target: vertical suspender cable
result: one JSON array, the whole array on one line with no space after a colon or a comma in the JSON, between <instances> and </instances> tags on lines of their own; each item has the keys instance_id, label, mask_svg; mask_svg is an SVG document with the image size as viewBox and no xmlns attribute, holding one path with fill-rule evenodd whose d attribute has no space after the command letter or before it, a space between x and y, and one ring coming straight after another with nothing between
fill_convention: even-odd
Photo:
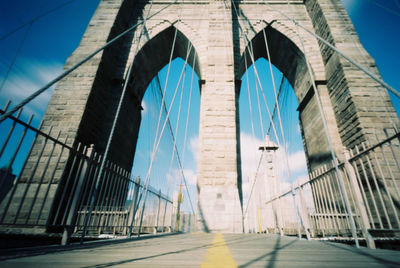
<instances>
[{"instance_id":1,"label":"vertical suspender cable","mask_svg":"<svg viewBox=\"0 0 400 268\"><path fill-rule=\"evenodd\" d=\"M347 212L348 211L350 223L352 231L352 235L355 240L356 247L359 248L359 244L357 234L355 222L351 211L351 207L349 201L344 184L342 175L339 169L338 165L338 161L334 152L332 142L329 133L327 125L320 98L319 93L317 89L315 81L307 55L305 48L304 43L300 34L298 30L298 24L296 24L296 28L297 34L301 44L303 50L308 71L312 84L312 86L317 103L323 124L325 132L329 146L332 159L334 163L335 170L338 176L340 186L344 199Z\"/></svg>"},{"instance_id":2,"label":"vertical suspender cable","mask_svg":"<svg viewBox=\"0 0 400 268\"><path fill-rule=\"evenodd\" d=\"M125 95L130 79L134 61L137 53L139 49L140 45L141 38L144 32L146 21L148 19L151 8L153 2L151 2L151 5L146 16L143 21L143 26L141 30L136 48L132 58L132 62L130 65L126 74L122 92L119 101L117 109L110 132L106 147L95 184L94 192L91 198L89 210L84 222L84 227L82 232L81 239L80 243L82 244L84 239L87 227L87 224L90 220L94 205L95 199L98 193L98 186L103 175L103 171L107 160L109 151L115 130L119 117L122 105Z\"/></svg>"},{"instance_id":3,"label":"vertical suspender cable","mask_svg":"<svg viewBox=\"0 0 400 268\"><path fill-rule=\"evenodd\" d=\"M4 77L3 77L2 81L0 85L0 92L1 92L4 86L7 81L9 75L17 59L26 40L36 18L39 16L37 15L30 21L22 39L18 45L17 49L11 62ZM48 1L49 0L45 0L39 10L40 13L40 9L44 7L44 6Z\"/></svg>"},{"instance_id":4,"label":"vertical suspender cable","mask_svg":"<svg viewBox=\"0 0 400 268\"><path fill-rule=\"evenodd\" d=\"M176 135L176 137L173 138L173 148L170 163L170 171L172 168L174 157L176 151L177 155L179 153L177 149L176 141L177 134L178 136L179 125L181 110L183 95L184 88L185 84L186 74L186 69L185 67L184 72L183 78L180 95L179 105L176 123L175 130L176 131L171 133L172 136L174 132ZM172 132L172 129L171 130Z\"/></svg>"},{"instance_id":5,"label":"vertical suspender cable","mask_svg":"<svg viewBox=\"0 0 400 268\"><path fill-rule=\"evenodd\" d=\"M176 144L176 142L174 146L177 153L178 164L179 164L181 171L181 175L184 174L182 170L184 165L184 158L186 142L186 138L187 128L189 116L189 111L188 114L185 132L184 147L182 160L182 164L180 161L179 152L177 149ZM191 100L190 102L192 90L194 72L192 72L191 84L189 98L189 105L188 112L190 109ZM174 142L175 138L172 128L169 118L168 117L168 122L167 120L169 130L173 140ZM157 75L157 78L156 76L159 92L160 93L162 97L163 95L160 82ZM168 114L167 107L165 103L164 104L164 111L167 115ZM195 61L196 57L194 56L193 66L195 65ZM189 200L191 200L190 197L190 193L188 192ZM183 178L186 183L186 179L184 176ZM191 203L192 209L194 212L193 207ZM186 186L186 188L187 192L188 190Z\"/></svg>"},{"instance_id":6,"label":"vertical suspender cable","mask_svg":"<svg viewBox=\"0 0 400 268\"><path fill-rule=\"evenodd\" d=\"M298 219L297 223L298 231L299 238L301 238L300 222L302 219L297 206L296 205L295 197L294 184L289 163L288 156L288 150L282 122L280 110L280 106L278 100L278 96L276 88L274 75L273 72L271 60L268 43L265 31L265 29L263 29L263 35L265 43L267 54L272 81L274 92L275 102L281 133L284 147L285 155L285 159L287 167L288 174L291 184L291 192L293 200L294 208L297 213L297 217ZM310 236L306 233L308 232L305 226L304 227L307 237L309 237Z\"/></svg>"},{"instance_id":7,"label":"vertical suspender cable","mask_svg":"<svg viewBox=\"0 0 400 268\"><path fill-rule=\"evenodd\" d=\"M245 63L246 75L247 87L249 102L249 107L251 120L252 134L255 137L255 133L253 123L252 107L251 102L251 98L249 85L248 68L247 58L245 54ZM250 192L247 205L245 210L243 214L243 218L245 218L246 217L250 202L254 188L256 182L259 169L261 165L262 161L263 154L261 154L258 163L254 178L254 179ZM263 134L263 126L261 112L259 97L258 93L257 84L255 84L257 93L257 97L259 110L259 117L260 121L261 131ZM245 53L248 51L246 48Z\"/></svg>"},{"instance_id":8,"label":"vertical suspender cable","mask_svg":"<svg viewBox=\"0 0 400 268\"><path fill-rule=\"evenodd\" d=\"M266 4L271 10L279 13L285 17L287 19L291 21L296 25L301 28L308 33L316 38L320 41L326 46L333 50L343 57L352 64L365 73L388 90L393 93L396 97L400 98L400 92L399 92L381 79L377 76L346 55L333 45L331 44L323 38L308 29L300 24L297 20L288 16L284 13L283 12L272 7L271 6L267 1Z\"/></svg>"},{"instance_id":9,"label":"vertical suspender cable","mask_svg":"<svg viewBox=\"0 0 400 268\"><path fill-rule=\"evenodd\" d=\"M151 157L150 156L149 171L152 167L152 166L154 159L154 152L158 137L159 129L161 121L162 111L163 113L163 107L165 103L165 92L167 87L170 70L170 64L169 64L167 72L167 76L164 89L164 94L162 94L162 100L158 118L156 130ZM169 63L171 63L175 46L176 37L177 33L177 28L175 28L173 41L170 54ZM148 187L144 187L143 188L138 199L136 206L139 207L141 201L144 194L147 195ZM134 221L135 215L133 215L132 221L130 226L130 230L132 229ZM145 186L147 185L147 175L146 178L144 185ZM161 89L160 87L160 92L162 93ZM133 210L137 212L137 209ZM140 232L140 230L139 229L138 236ZM156 78L158 79L158 74ZM128 237L130 234L129 232Z\"/></svg>"},{"instance_id":10,"label":"vertical suspender cable","mask_svg":"<svg viewBox=\"0 0 400 268\"><path fill-rule=\"evenodd\" d=\"M255 137L254 125L253 120L252 106L251 101L251 97L249 83L248 68L247 59L245 55L245 60L246 78L247 90L248 96L249 108L251 123L252 135Z\"/></svg>"},{"instance_id":11,"label":"vertical suspender cable","mask_svg":"<svg viewBox=\"0 0 400 268\"><path fill-rule=\"evenodd\" d=\"M52 13L70 4L77 0L69 0L57 6L38 15L30 20L31 21L26 22L19 26L9 31L5 34L0 37L0 41L1 41L9 37L9 36L22 29L26 26L30 24L32 24L39 19Z\"/></svg>"},{"instance_id":12,"label":"vertical suspender cable","mask_svg":"<svg viewBox=\"0 0 400 268\"><path fill-rule=\"evenodd\" d=\"M189 120L191 104L191 99L193 86L194 72L194 68L196 61L196 56L194 56L193 63L193 67L191 77L190 89L189 91L188 104L187 115L185 128L184 139L182 157L182 166L184 166L185 159L186 143L187 139L187 135Z\"/></svg>"},{"instance_id":13,"label":"vertical suspender cable","mask_svg":"<svg viewBox=\"0 0 400 268\"><path fill-rule=\"evenodd\" d=\"M175 90L171 105L170 106L167 115L160 133L158 141L155 146L153 150L152 157L148 171L146 177L145 185L146 191L143 200L143 207L141 212L140 223L138 234L138 238L140 235L140 231L142 223L145 206L146 198L147 200L148 186L151 172L154 161L155 155L157 151L161 141L162 136L166 126L172 107L174 101L179 87L180 82L182 79L183 72L187 64L187 61L191 51L192 47L190 46L188 50L183 68L178 81L178 84ZM184 176L182 168L181 170L182 176ZM187 188L186 181L184 179L185 183L185 184ZM180 162L179 158L178 161Z\"/></svg>"},{"instance_id":14,"label":"vertical suspender cable","mask_svg":"<svg viewBox=\"0 0 400 268\"><path fill-rule=\"evenodd\" d=\"M267 110L268 114L272 127L274 131L275 136L277 140L278 146L280 147L279 137L276 130L275 125L273 122L273 119L270 112L268 104L266 100L264 92L262 88L262 86L258 73L257 68L255 68L255 62L254 57L253 55L249 53L250 56L254 67L254 71L258 82L262 92L264 100ZM241 29L242 33L244 33L247 40L250 45L251 49L252 48L252 44L251 42L241 27L239 22L239 28ZM231 0L233 6L237 16L238 16L239 19L239 16L235 3ZM290 169L288 164L288 160L286 159L287 164L289 171L289 176L291 179L291 176ZM286 152L286 147L285 150Z\"/></svg>"},{"instance_id":15,"label":"vertical suspender cable","mask_svg":"<svg viewBox=\"0 0 400 268\"><path fill-rule=\"evenodd\" d=\"M350 224L352 230L352 235L355 241L356 247L359 248L359 243L358 241L356 227L354 219L352 215L351 208L347 194L345 188L342 175L339 169L338 165L338 161L334 152L332 142L330 137L328 128L325 116L319 94L315 81L314 75L313 75L310 63L308 59L307 54L303 40L299 32L299 26L305 29L301 26L300 26L296 20L289 17L281 11L277 11L293 22L296 27L296 33L299 39L304 55L307 68L312 84L313 92L315 96L319 110L324 129L327 139L330 150L331 155L334 165L339 181L340 188L344 198L346 210L348 211ZM310 31L306 29L307 32L312 33L316 38L317 36ZM340 51L339 53L345 56ZM289 6L289 0L288 3Z\"/></svg>"},{"instance_id":16,"label":"vertical suspender cable","mask_svg":"<svg viewBox=\"0 0 400 268\"><path fill-rule=\"evenodd\" d=\"M284 82L285 81L285 77L282 73L282 76L279 89L278 92L278 101L280 96L280 95L282 91ZM274 109L272 113L272 118L276 117L275 116L277 105L277 103L275 103ZM271 129L271 125L273 124L270 123L267 131L267 135L269 135Z\"/></svg>"}]
</instances>

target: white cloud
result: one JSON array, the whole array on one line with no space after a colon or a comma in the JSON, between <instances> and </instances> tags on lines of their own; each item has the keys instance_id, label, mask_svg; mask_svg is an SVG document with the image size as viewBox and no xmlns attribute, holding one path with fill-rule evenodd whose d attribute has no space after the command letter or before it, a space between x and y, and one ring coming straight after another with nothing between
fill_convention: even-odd
<instances>
[{"instance_id":1,"label":"white cloud","mask_svg":"<svg viewBox=\"0 0 400 268\"><path fill-rule=\"evenodd\" d=\"M303 151L298 151L293 154L290 154L288 160L290 167L291 172L294 173L303 171L307 170L307 167L305 155Z\"/></svg>"},{"instance_id":2,"label":"white cloud","mask_svg":"<svg viewBox=\"0 0 400 268\"><path fill-rule=\"evenodd\" d=\"M262 144L262 140L247 133L241 132L240 136L241 152L241 157L242 177L244 182L249 181L249 177L254 177L256 172L261 153L257 148Z\"/></svg>"},{"instance_id":3,"label":"white cloud","mask_svg":"<svg viewBox=\"0 0 400 268\"><path fill-rule=\"evenodd\" d=\"M188 184L191 185L196 185L197 181L197 175L195 171L191 169L185 169L184 172L184 174Z\"/></svg>"},{"instance_id":4,"label":"white cloud","mask_svg":"<svg viewBox=\"0 0 400 268\"><path fill-rule=\"evenodd\" d=\"M198 145L199 141L198 136L194 136L190 138L189 143L189 149L192 154L193 158L195 159L196 163L198 162L198 158L199 144Z\"/></svg>"},{"instance_id":5,"label":"white cloud","mask_svg":"<svg viewBox=\"0 0 400 268\"><path fill-rule=\"evenodd\" d=\"M242 132L241 135L241 148L242 172L243 182L247 181L249 177L254 177L256 172L260 157L261 153L258 148L263 142L262 140L249 134ZM303 173L307 171L306 159L303 151L299 151L289 154L287 161L286 158L286 154L284 150L278 148L277 159L277 170L281 173L287 173L287 167L286 163L289 162L290 170L291 174L298 173Z\"/></svg>"},{"instance_id":6,"label":"white cloud","mask_svg":"<svg viewBox=\"0 0 400 268\"><path fill-rule=\"evenodd\" d=\"M19 103L60 74L62 70L62 64L58 62L41 62L37 60L27 60L23 60L23 69L14 68L8 77L0 94L0 98L4 100L11 100L12 102L11 107ZM54 86L52 86L37 97L23 108L24 110L30 114L34 114L37 116L41 116L44 112L51 96L54 90ZM3 75L0 79L3 80L4 76Z\"/></svg>"},{"instance_id":7,"label":"white cloud","mask_svg":"<svg viewBox=\"0 0 400 268\"><path fill-rule=\"evenodd\" d=\"M179 184L180 181L182 176L181 173L182 172L178 169L173 169L166 175L168 184ZM194 170L190 169L184 169L183 171L186 181L188 185L196 185L197 181L197 174Z\"/></svg>"},{"instance_id":8,"label":"white cloud","mask_svg":"<svg viewBox=\"0 0 400 268\"><path fill-rule=\"evenodd\" d=\"M241 145L242 187L245 206L247 203L247 199L249 198L251 189L254 182L254 179L260 158L261 152L257 149L263 142L262 140L249 134L242 132L241 135ZM291 182L288 176L287 162L289 162L290 170L292 178L296 185L296 181L300 178L303 182L307 175L307 168L305 155L303 151L299 151L289 154L287 161L286 158L286 152L280 148L276 154L277 159L276 162L276 174L280 179L280 192L288 191L291 187ZM261 165L259 172L263 173L263 168Z\"/></svg>"}]
</instances>

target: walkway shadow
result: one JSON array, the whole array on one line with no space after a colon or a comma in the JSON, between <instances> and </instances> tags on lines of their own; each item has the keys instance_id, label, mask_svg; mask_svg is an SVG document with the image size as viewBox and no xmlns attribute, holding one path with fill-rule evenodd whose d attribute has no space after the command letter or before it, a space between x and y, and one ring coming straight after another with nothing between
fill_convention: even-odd
<instances>
[{"instance_id":1,"label":"walkway shadow","mask_svg":"<svg viewBox=\"0 0 400 268\"><path fill-rule=\"evenodd\" d=\"M373 260L377 261L381 264L383 264L387 267L400 267L400 262L393 261L381 258L382 257L374 256L374 255L367 252L361 248L360 249L354 248L350 246L346 245L338 244L331 242L323 242L324 244L340 249L350 251L359 255L361 255L369 258Z\"/></svg>"},{"instance_id":2,"label":"walkway shadow","mask_svg":"<svg viewBox=\"0 0 400 268\"><path fill-rule=\"evenodd\" d=\"M239 268L242 268L247 267L258 261L259 261L268 256L272 256L271 257L267 266L265 267L269 268L273 268L275 265L275 264L277 257L278 252L283 249L297 242L297 240L293 240L286 244L281 246L281 236L278 236L278 238L275 244L274 249L273 251L260 256L246 263L239 266Z\"/></svg>"},{"instance_id":3,"label":"walkway shadow","mask_svg":"<svg viewBox=\"0 0 400 268\"><path fill-rule=\"evenodd\" d=\"M0 261L4 260L21 258L24 257L36 256L49 254L59 252L75 250L96 248L99 247L125 243L156 238L160 238L169 236L173 236L183 234L181 233L165 233L167 234L156 235L142 236L138 238L137 237L126 239L115 239L105 240L89 241L82 245L78 243L66 246L56 245L51 245L32 247L22 248L2 249L0 252Z\"/></svg>"},{"instance_id":4,"label":"walkway shadow","mask_svg":"<svg viewBox=\"0 0 400 268\"><path fill-rule=\"evenodd\" d=\"M106 263L88 266L82 267L83 268L102 268L109 267L117 265L124 264L137 261L155 258L174 254L178 254L188 252L195 250L206 248L210 247L212 245L212 241L209 242L200 246L184 249L172 251L162 253L143 257L129 259L125 260L117 261ZM232 244L240 242L244 238L242 237L239 238L226 241L226 244Z\"/></svg>"}]
</instances>

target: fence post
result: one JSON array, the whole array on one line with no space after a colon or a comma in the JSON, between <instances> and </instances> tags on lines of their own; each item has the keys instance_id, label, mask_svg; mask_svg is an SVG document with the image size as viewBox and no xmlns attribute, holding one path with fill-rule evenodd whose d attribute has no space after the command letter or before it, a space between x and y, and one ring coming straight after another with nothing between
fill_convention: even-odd
<instances>
[{"instance_id":1,"label":"fence post","mask_svg":"<svg viewBox=\"0 0 400 268\"><path fill-rule=\"evenodd\" d=\"M355 171L350 163L349 164L350 155L348 150L344 150L344 166L349 178L349 180L351 187L350 191L353 191L354 195L355 202L360 216L361 222L362 232L365 239L368 247L375 249L375 243L373 238L367 229L371 228L366 209L357 180Z\"/></svg>"},{"instance_id":2,"label":"fence post","mask_svg":"<svg viewBox=\"0 0 400 268\"><path fill-rule=\"evenodd\" d=\"M160 188L158 195L158 206L156 219L155 226L155 233L159 232L158 231L159 216L160 212L161 200L161 190Z\"/></svg>"},{"instance_id":3,"label":"fence post","mask_svg":"<svg viewBox=\"0 0 400 268\"><path fill-rule=\"evenodd\" d=\"M135 216L137 209L138 206L136 204L140 186L140 177L137 177L136 179L135 186L132 203L131 204L129 216L128 220L129 226L127 236L127 238L130 238L131 236L133 225L135 220Z\"/></svg>"},{"instance_id":4,"label":"fence post","mask_svg":"<svg viewBox=\"0 0 400 268\"><path fill-rule=\"evenodd\" d=\"M307 208L304 197L303 192L302 186L301 186L300 182L298 182L299 196L300 200L299 211L300 209L299 214L302 220L303 226L305 230L306 234L307 240L310 240L310 230L312 234L314 237L314 233L313 230L311 230L309 219L307 213Z\"/></svg>"},{"instance_id":5,"label":"fence post","mask_svg":"<svg viewBox=\"0 0 400 268\"><path fill-rule=\"evenodd\" d=\"M76 223L75 223L77 216L78 210L81 200L83 184L87 178L88 174L91 170L89 168L93 160L95 151L94 150L94 145L91 145L85 155L90 157L86 160L84 155L83 165L81 171L79 175L79 179L78 183L71 205L68 215L61 242L61 245L68 245L70 241L71 236ZM78 154L76 157L79 157L79 151Z\"/></svg>"}]
</instances>

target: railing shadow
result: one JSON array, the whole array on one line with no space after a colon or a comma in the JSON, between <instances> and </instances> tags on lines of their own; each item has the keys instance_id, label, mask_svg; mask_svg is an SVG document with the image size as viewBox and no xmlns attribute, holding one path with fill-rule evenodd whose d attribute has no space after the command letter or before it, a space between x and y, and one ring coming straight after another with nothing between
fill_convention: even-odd
<instances>
[{"instance_id":1,"label":"railing shadow","mask_svg":"<svg viewBox=\"0 0 400 268\"><path fill-rule=\"evenodd\" d=\"M278 252L283 249L293 244L299 240L293 240L286 244L282 245L281 246L282 241L281 240L281 236L278 236L278 238L275 244L274 249L272 252L269 252L258 257L246 263L239 266L239 268L249 267L250 266L256 262L261 260L269 256L270 256L270 259L267 266L265 267L270 268L274 268L275 266L276 261Z\"/></svg>"},{"instance_id":2,"label":"railing shadow","mask_svg":"<svg viewBox=\"0 0 400 268\"><path fill-rule=\"evenodd\" d=\"M393 261L381 258L367 252L365 252L369 249L365 249L365 250L361 248L359 249L351 247L351 246L329 242L321 242L326 245L343 250L346 250L356 254L364 256L369 258L372 260L377 261L381 264L386 265L389 267L400 267L400 262Z\"/></svg>"},{"instance_id":3,"label":"railing shadow","mask_svg":"<svg viewBox=\"0 0 400 268\"><path fill-rule=\"evenodd\" d=\"M30 247L26 248L22 248L2 249L0 252L0 260L14 259L31 256L36 256L43 255L60 252L75 250L86 249L90 249L104 246L120 244L136 241L146 240L155 238L159 238L169 236L182 235L182 233L179 232L175 233L168 233L164 234L143 236L139 237L135 237L124 239L115 239L103 240L89 241L82 244L78 242L66 246L56 245L50 245Z\"/></svg>"},{"instance_id":4,"label":"railing shadow","mask_svg":"<svg viewBox=\"0 0 400 268\"><path fill-rule=\"evenodd\" d=\"M170 255L183 253L192 251L200 249L204 249L209 247L212 246L212 241L210 238L210 241L202 245L184 249L171 251L166 252L158 254L135 258L124 260L105 263L82 267L85 268L103 268L118 265L144 260ZM241 236L240 238L228 240L226 242L227 246L229 244L234 244L239 242L244 239Z\"/></svg>"}]
</instances>

